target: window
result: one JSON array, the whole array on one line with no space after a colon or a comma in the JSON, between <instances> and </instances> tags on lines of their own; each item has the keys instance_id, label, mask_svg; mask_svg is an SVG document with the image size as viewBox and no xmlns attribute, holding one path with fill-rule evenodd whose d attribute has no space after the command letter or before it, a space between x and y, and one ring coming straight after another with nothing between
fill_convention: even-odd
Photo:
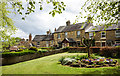
<instances>
[{"instance_id":1,"label":"window","mask_svg":"<svg viewBox=\"0 0 120 76\"><path fill-rule=\"evenodd\" d=\"M106 46L106 42L102 42L101 45L102 46Z\"/></svg>"},{"instance_id":2,"label":"window","mask_svg":"<svg viewBox=\"0 0 120 76\"><path fill-rule=\"evenodd\" d=\"M101 33L101 38L106 38L106 32L104 31L102 32Z\"/></svg>"},{"instance_id":3,"label":"window","mask_svg":"<svg viewBox=\"0 0 120 76\"><path fill-rule=\"evenodd\" d=\"M51 44L53 44L53 40L52 39Z\"/></svg>"},{"instance_id":4,"label":"window","mask_svg":"<svg viewBox=\"0 0 120 76\"><path fill-rule=\"evenodd\" d=\"M58 39L60 39L60 34L58 34Z\"/></svg>"},{"instance_id":5,"label":"window","mask_svg":"<svg viewBox=\"0 0 120 76\"><path fill-rule=\"evenodd\" d=\"M80 37L80 31L77 31L77 37Z\"/></svg>"},{"instance_id":6,"label":"window","mask_svg":"<svg viewBox=\"0 0 120 76\"><path fill-rule=\"evenodd\" d=\"M40 45L40 42L37 42L37 45Z\"/></svg>"},{"instance_id":7,"label":"window","mask_svg":"<svg viewBox=\"0 0 120 76\"><path fill-rule=\"evenodd\" d=\"M93 36L93 33L89 33L89 38L90 40Z\"/></svg>"},{"instance_id":8,"label":"window","mask_svg":"<svg viewBox=\"0 0 120 76\"><path fill-rule=\"evenodd\" d=\"M115 41L115 44L120 43L120 41Z\"/></svg>"},{"instance_id":9,"label":"window","mask_svg":"<svg viewBox=\"0 0 120 76\"><path fill-rule=\"evenodd\" d=\"M116 30L116 34L115 32L116 35L116 38L120 38L120 30Z\"/></svg>"},{"instance_id":10,"label":"window","mask_svg":"<svg viewBox=\"0 0 120 76\"><path fill-rule=\"evenodd\" d=\"M65 37L67 37L67 32L65 32Z\"/></svg>"}]
</instances>

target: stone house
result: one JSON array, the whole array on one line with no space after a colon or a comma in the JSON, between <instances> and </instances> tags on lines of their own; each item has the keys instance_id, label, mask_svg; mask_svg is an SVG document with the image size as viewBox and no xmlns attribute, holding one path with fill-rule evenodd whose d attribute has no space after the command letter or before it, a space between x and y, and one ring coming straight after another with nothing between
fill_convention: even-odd
<instances>
[{"instance_id":1,"label":"stone house","mask_svg":"<svg viewBox=\"0 0 120 76\"><path fill-rule=\"evenodd\" d=\"M62 47L70 47L68 46L75 47L81 45L82 45L81 40L84 35L85 37L85 29L86 31L89 27L94 26L90 23L86 23L88 22L83 23L71 24L70 25L70 21L67 21L66 24L66 26L60 26L54 33L54 44L61 48Z\"/></svg>"},{"instance_id":2,"label":"stone house","mask_svg":"<svg viewBox=\"0 0 120 76\"><path fill-rule=\"evenodd\" d=\"M35 36L32 41L33 44L34 42L36 48L37 46L38 48L41 47L52 47L53 45L54 40L53 35L50 31L51 30L47 31L47 35L35 35Z\"/></svg>"},{"instance_id":3,"label":"stone house","mask_svg":"<svg viewBox=\"0 0 120 76\"><path fill-rule=\"evenodd\" d=\"M99 24L96 28L96 26L92 26L87 30L85 31L86 37L90 39L92 37L95 39L95 46L112 46L117 43L120 43L120 23L117 24L119 25L113 24L113 25L108 27L107 29L106 26L102 25L104 26L99 26ZM95 36L93 37L93 33L95 33Z\"/></svg>"}]
</instances>

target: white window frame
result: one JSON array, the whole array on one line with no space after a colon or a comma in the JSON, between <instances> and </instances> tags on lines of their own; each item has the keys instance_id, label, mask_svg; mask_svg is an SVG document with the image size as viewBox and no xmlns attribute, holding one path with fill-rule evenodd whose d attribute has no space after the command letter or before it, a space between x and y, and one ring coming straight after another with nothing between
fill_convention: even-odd
<instances>
[{"instance_id":1,"label":"white window frame","mask_svg":"<svg viewBox=\"0 0 120 76\"><path fill-rule=\"evenodd\" d=\"M115 32L115 36L116 38L120 38L120 33L117 33L117 31L120 31L120 30L116 30ZM119 36L116 36L117 35Z\"/></svg>"},{"instance_id":2,"label":"white window frame","mask_svg":"<svg viewBox=\"0 0 120 76\"><path fill-rule=\"evenodd\" d=\"M93 32L89 32L89 38L90 40L93 36Z\"/></svg>"},{"instance_id":3,"label":"white window frame","mask_svg":"<svg viewBox=\"0 0 120 76\"><path fill-rule=\"evenodd\" d=\"M60 38L60 34L59 33L57 37L58 37L59 40Z\"/></svg>"},{"instance_id":4,"label":"white window frame","mask_svg":"<svg viewBox=\"0 0 120 76\"><path fill-rule=\"evenodd\" d=\"M117 42L119 42L120 44L120 41L119 41L115 41L115 44L117 44Z\"/></svg>"},{"instance_id":5,"label":"white window frame","mask_svg":"<svg viewBox=\"0 0 120 76\"><path fill-rule=\"evenodd\" d=\"M101 39L102 38L106 38L106 35L106 31L103 31L101 32ZM104 35L105 35L105 37L102 37ZM103 34L102 33L104 32L105 34Z\"/></svg>"},{"instance_id":6,"label":"white window frame","mask_svg":"<svg viewBox=\"0 0 120 76\"><path fill-rule=\"evenodd\" d=\"M78 31L77 32L77 37L80 37L80 33L82 32Z\"/></svg>"},{"instance_id":7,"label":"white window frame","mask_svg":"<svg viewBox=\"0 0 120 76\"><path fill-rule=\"evenodd\" d=\"M66 38L68 33L66 32L65 32L65 36Z\"/></svg>"}]
</instances>

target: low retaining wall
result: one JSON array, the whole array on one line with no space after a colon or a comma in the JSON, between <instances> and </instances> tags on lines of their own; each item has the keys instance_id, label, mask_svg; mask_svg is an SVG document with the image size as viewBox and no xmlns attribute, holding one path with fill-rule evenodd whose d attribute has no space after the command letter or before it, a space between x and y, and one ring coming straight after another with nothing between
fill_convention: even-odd
<instances>
[{"instance_id":1,"label":"low retaining wall","mask_svg":"<svg viewBox=\"0 0 120 76\"><path fill-rule=\"evenodd\" d=\"M4 65L8 65L17 63L30 60L37 58L40 58L41 57L50 55L60 53L67 52L64 50L53 50L55 51L51 51L44 53L38 53L25 55L21 56L17 56L9 57L0 58L0 61L1 61L3 62L0 62L0 64L1 66L1 64Z\"/></svg>"}]
</instances>

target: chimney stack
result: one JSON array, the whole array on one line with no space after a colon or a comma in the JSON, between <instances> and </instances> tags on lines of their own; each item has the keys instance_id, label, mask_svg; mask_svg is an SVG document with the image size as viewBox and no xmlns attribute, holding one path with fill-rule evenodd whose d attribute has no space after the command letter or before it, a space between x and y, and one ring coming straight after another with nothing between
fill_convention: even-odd
<instances>
[{"instance_id":1,"label":"chimney stack","mask_svg":"<svg viewBox=\"0 0 120 76\"><path fill-rule=\"evenodd\" d=\"M56 27L54 31L56 32Z\"/></svg>"},{"instance_id":2,"label":"chimney stack","mask_svg":"<svg viewBox=\"0 0 120 76\"><path fill-rule=\"evenodd\" d=\"M49 34L51 34L51 30L49 28Z\"/></svg>"},{"instance_id":3,"label":"chimney stack","mask_svg":"<svg viewBox=\"0 0 120 76\"><path fill-rule=\"evenodd\" d=\"M49 35L49 31L45 32L48 34L46 35Z\"/></svg>"},{"instance_id":4,"label":"chimney stack","mask_svg":"<svg viewBox=\"0 0 120 76\"><path fill-rule=\"evenodd\" d=\"M29 40L31 43L32 39L32 36L30 32L29 36Z\"/></svg>"},{"instance_id":5,"label":"chimney stack","mask_svg":"<svg viewBox=\"0 0 120 76\"><path fill-rule=\"evenodd\" d=\"M66 23L66 26L69 26L70 25L70 21L69 19Z\"/></svg>"}]
</instances>

